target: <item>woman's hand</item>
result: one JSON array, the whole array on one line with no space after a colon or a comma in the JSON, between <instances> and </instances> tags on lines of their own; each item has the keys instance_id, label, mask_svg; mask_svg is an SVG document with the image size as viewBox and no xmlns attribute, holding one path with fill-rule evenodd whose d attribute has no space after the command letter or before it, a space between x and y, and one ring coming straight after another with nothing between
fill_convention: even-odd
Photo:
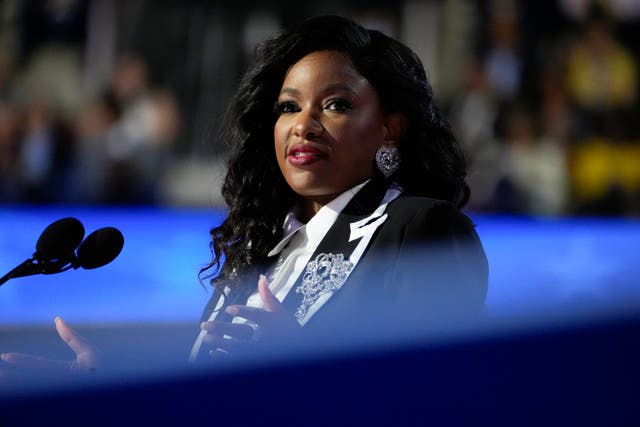
<instances>
[{"instance_id":1,"label":"woman's hand","mask_svg":"<svg viewBox=\"0 0 640 427\"><path fill-rule=\"evenodd\" d=\"M211 347L210 355L215 356L223 354L236 354L241 353L249 348L255 348L257 343L263 346L273 346L297 340L301 332L301 327L297 321L282 305L269 288L269 284L266 278L261 275L258 284L258 290L264 309L240 305L232 305L226 308L226 312L231 315L243 318L247 320L245 324L214 321L204 322L201 327L207 332L202 341Z\"/></svg>"},{"instance_id":2,"label":"woman's hand","mask_svg":"<svg viewBox=\"0 0 640 427\"><path fill-rule=\"evenodd\" d=\"M13 365L30 369L48 370L53 372L58 371L91 372L96 370L99 364L98 359L98 354L92 346L80 336L60 317L55 317L55 323L56 329L59 335L75 354L75 359L71 361L55 360L43 357L21 353L10 352L1 354L2 361Z\"/></svg>"}]
</instances>

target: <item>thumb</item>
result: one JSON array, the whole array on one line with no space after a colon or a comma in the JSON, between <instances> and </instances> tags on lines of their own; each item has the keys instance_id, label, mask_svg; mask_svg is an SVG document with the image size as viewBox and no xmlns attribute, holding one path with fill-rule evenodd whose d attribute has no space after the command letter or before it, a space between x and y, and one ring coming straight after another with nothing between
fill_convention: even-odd
<instances>
[{"instance_id":1,"label":"thumb","mask_svg":"<svg viewBox=\"0 0 640 427\"><path fill-rule=\"evenodd\" d=\"M55 326L57 331L59 335L62 339L74 352L78 356L84 355L93 351L90 345L81 337L60 317L55 317Z\"/></svg>"},{"instance_id":2,"label":"thumb","mask_svg":"<svg viewBox=\"0 0 640 427\"><path fill-rule=\"evenodd\" d=\"M258 291L264 306L267 311L272 312L278 312L283 310L282 304L274 295L269 288L269 283L264 275L260 275L258 283Z\"/></svg>"}]
</instances>

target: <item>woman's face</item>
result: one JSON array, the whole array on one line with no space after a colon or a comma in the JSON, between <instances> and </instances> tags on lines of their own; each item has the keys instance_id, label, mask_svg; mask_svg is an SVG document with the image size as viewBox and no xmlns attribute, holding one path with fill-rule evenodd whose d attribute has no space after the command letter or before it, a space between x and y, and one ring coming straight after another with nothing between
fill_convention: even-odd
<instances>
[{"instance_id":1,"label":"woman's face","mask_svg":"<svg viewBox=\"0 0 640 427\"><path fill-rule=\"evenodd\" d=\"M323 205L341 193L371 177L373 173L375 152L387 139L387 128L376 90L353 66L347 55L336 51L318 51L307 55L291 66L286 75L278 99L278 117L274 130L275 152L280 169L285 179L292 189L306 200Z\"/></svg>"}]
</instances>

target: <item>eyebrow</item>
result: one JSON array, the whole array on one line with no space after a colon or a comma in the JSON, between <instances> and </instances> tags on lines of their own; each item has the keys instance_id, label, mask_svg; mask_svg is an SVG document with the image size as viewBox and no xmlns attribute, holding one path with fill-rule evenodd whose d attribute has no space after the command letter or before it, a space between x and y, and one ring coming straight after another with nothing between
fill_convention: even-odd
<instances>
[{"instance_id":1,"label":"eyebrow","mask_svg":"<svg viewBox=\"0 0 640 427\"><path fill-rule=\"evenodd\" d=\"M300 93L298 89L286 87L280 91L280 95L286 94L297 95Z\"/></svg>"},{"instance_id":2,"label":"eyebrow","mask_svg":"<svg viewBox=\"0 0 640 427\"><path fill-rule=\"evenodd\" d=\"M358 95L349 85L342 83L333 83L328 85L322 89L322 93L326 93L340 90L348 92L358 97ZM298 89L290 87L285 87L280 91L280 95L287 94L295 95L299 95L301 93Z\"/></svg>"}]
</instances>

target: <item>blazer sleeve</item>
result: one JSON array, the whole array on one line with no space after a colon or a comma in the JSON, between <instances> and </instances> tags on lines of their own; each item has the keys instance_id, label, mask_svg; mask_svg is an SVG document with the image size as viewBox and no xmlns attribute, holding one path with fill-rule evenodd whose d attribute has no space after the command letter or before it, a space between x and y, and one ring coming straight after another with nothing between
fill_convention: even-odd
<instances>
[{"instance_id":1,"label":"blazer sleeve","mask_svg":"<svg viewBox=\"0 0 640 427\"><path fill-rule=\"evenodd\" d=\"M394 271L394 283L401 312L412 322L447 322L453 318L476 317L484 312L484 304L488 286L488 262L483 248L472 221L451 203L439 201L429 206L425 206L417 210L405 227Z\"/></svg>"}]
</instances>

